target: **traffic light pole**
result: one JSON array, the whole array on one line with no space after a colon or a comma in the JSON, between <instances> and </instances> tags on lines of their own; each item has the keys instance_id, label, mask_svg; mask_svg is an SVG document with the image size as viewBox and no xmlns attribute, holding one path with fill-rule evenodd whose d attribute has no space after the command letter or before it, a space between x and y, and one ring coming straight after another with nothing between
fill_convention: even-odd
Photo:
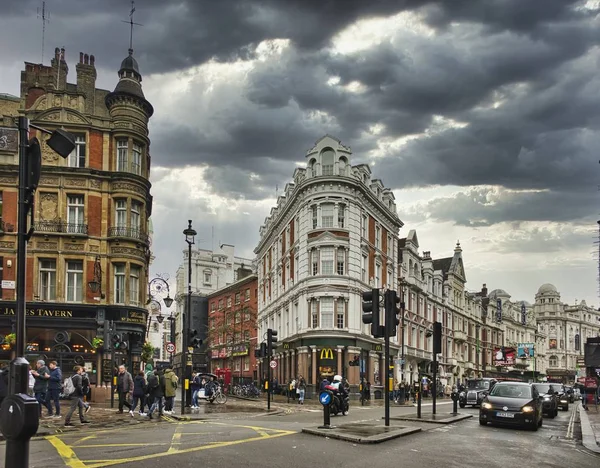
<instances>
[{"instance_id":1,"label":"traffic light pole","mask_svg":"<svg viewBox=\"0 0 600 468\"><path fill-rule=\"evenodd\" d=\"M270 355L267 358L267 381L266 385L267 393L267 410L270 411L271 401L270 394L271 396L271 368L270 364L271 360L272 359Z\"/></svg>"},{"instance_id":2,"label":"traffic light pole","mask_svg":"<svg viewBox=\"0 0 600 468\"><path fill-rule=\"evenodd\" d=\"M385 374L386 378L385 389L385 426L390 426L390 393L392 390L390 386L391 379L389 375L390 363L390 338L386 332L385 334L384 342L385 362L386 370Z\"/></svg>"}]
</instances>

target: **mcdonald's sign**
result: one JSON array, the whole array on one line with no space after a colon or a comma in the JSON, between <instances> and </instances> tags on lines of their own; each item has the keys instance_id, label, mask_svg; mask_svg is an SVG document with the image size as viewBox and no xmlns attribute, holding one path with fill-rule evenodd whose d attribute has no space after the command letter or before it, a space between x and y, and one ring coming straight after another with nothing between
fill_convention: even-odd
<instances>
[{"instance_id":1,"label":"mcdonald's sign","mask_svg":"<svg viewBox=\"0 0 600 468\"><path fill-rule=\"evenodd\" d=\"M334 353L332 349L333 348L323 348L321 351L320 356L320 360L334 360Z\"/></svg>"},{"instance_id":2,"label":"mcdonald's sign","mask_svg":"<svg viewBox=\"0 0 600 468\"><path fill-rule=\"evenodd\" d=\"M290 349L290 343L283 343L283 349Z\"/></svg>"}]
</instances>

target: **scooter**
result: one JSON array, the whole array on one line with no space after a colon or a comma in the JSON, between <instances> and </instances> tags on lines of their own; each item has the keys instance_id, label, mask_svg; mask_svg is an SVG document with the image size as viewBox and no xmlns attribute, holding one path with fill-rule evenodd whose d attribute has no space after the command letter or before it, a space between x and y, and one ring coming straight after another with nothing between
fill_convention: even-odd
<instances>
[{"instance_id":1,"label":"scooter","mask_svg":"<svg viewBox=\"0 0 600 468\"><path fill-rule=\"evenodd\" d=\"M336 416L340 411L344 416L349 410L349 395L345 392L341 392L335 387L331 385L327 385L325 388L333 393L333 400L330 407L330 413Z\"/></svg>"}]
</instances>

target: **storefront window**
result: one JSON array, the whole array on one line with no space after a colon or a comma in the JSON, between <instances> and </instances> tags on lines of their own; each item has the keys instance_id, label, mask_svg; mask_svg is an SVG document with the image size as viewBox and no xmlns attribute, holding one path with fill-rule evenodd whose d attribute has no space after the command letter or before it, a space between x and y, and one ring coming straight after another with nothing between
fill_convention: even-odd
<instances>
[{"instance_id":1,"label":"storefront window","mask_svg":"<svg viewBox=\"0 0 600 468\"><path fill-rule=\"evenodd\" d=\"M46 301L56 301L56 261L51 259L40 259L39 264L39 295L41 300Z\"/></svg>"},{"instance_id":2,"label":"storefront window","mask_svg":"<svg viewBox=\"0 0 600 468\"><path fill-rule=\"evenodd\" d=\"M82 302L83 296L83 261L77 261L69 260L67 262L66 285L67 294L66 301L69 302Z\"/></svg>"}]
</instances>

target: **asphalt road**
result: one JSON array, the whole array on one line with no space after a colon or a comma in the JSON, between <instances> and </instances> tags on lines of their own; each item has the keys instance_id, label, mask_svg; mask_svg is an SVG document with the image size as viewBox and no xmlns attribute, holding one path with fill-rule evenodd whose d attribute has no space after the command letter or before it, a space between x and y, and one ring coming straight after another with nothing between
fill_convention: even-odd
<instances>
[{"instance_id":1,"label":"asphalt road","mask_svg":"<svg viewBox=\"0 0 600 468\"><path fill-rule=\"evenodd\" d=\"M102 430L83 428L69 429L62 434L31 441L30 468L52 467L91 468L110 466L155 468L174 467L281 467L290 468L323 465L348 468L394 464L406 468L430 466L442 466L446 468L494 467L511 468L519 466L597 468L600 464L600 457L587 451L581 444L578 424L570 424L575 405L571 405L569 412L560 412L556 419L544 419L544 426L536 432L478 425L477 409L466 408L460 412L474 414L473 418L450 425L404 422L392 423L404 426L419 425L423 432L377 445L360 445L303 434L301 428L322 423L322 417L318 410L281 415L229 413L207 420L178 422L162 420L116 429ZM331 418L334 424L362 421L381 424L382 408L353 408L348 416ZM414 408L392 408L392 415L416 413ZM440 405L438 413L449 412L451 405ZM4 459L4 442L0 446L0 465ZM430 411L430 406L424 406L424 413Z\"/></svg>"}]
</instances>

